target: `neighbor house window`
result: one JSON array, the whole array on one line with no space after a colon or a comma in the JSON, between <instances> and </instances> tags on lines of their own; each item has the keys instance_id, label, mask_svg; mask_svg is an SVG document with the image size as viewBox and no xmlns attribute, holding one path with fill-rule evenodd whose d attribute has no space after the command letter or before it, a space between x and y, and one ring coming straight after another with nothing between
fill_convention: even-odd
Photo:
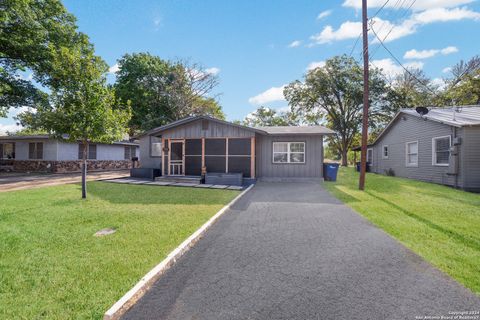
<instances>
[{"instance_id":1,"label":"neighbor house window","mask_svg":"<svg viewBox=\"0 0 480 320\"><path fill-rule=\"evenodd\" d=\"M162 155L162 147L161 138L155 137L150 137L151 141L151 147L150 151L151 157L161 157Z\"/></svg>"},{"instance_id":2,"label":"neighbor house window","mask_svg":"<svg viewBox=\"0 0 480 320\"><path fill-rule=\"evenodd\" d=\"M433 165L442 166L448 166L449 164L450 153L451 141L451 136L445 136L443 137L437 137L432 139L432 161Z\"/></svg>"},{"instance_id":3,"label":"neighbor house window","mask_svg":"<svg viewBox=\"0 0 480 320\"><path fill-rule=\"evenodd\" d=\"M373 149L369 148L371 149L367 149L367 162L371 164L373 164Z\"/></svg>"},{"instance_id":4,"label":"neighbor house window","mask_svg":"<svg viewBox=\"0 0 480 320\"><path fill-rule=\"evenodd\" d=\"M273 142L273 163L305 163L305 142Z\"/></svg>"},{"instance_id":5,"label":"neighbor house window","mask_svg":"<svg viewBox=\"0 0 480 320\"><path fill-rule=\"evenodd\" d=\"M32 142L34 143L29 143L29 159L43 159L43 143L41 142Z\"/></svg>"},{"instance_id":6,"label":"neighbor house window","mask_svg":"<svg viewBox=\"0 0 480 320\"><path fill-rule=\"evenodd\" d=\"M15 143L11 142L13 143L6 143L0 144L0 159L15 159Z\"/></svg>"},{"instance_id":7,"label":"neighbor house window","mask_svg":"<svg viewBox=\"0 0 480 320\"><path fill-rule=\"evenodd\" d=\"M87 159L93 160L97 159L97 145L95 144L88 144L87 149ZM78 159L83 159L83 144L81 143L79 144L78 155Z\"/></svg>"},{"instance_id":8,"label":"neighbor house window","mask_svg":"<svg viewBox=\"0 0 480 320\"><path fill-rule=\"evenodd\" d=\"M410 142L406 143L406 166L415 167L419 166L418 165L418 142L417 141L413 142Z\"/></svg>"},{"instance_id":9,"label":"neighbor house window","mask_svg":"<svg viewBox=\"0 0 480 320\"><path fill-rule=\"evenodd\" d=\"M124 159L126 160L130 160L134 157L136 157L136 147L134 146L124 146Z\"/></svg>"},{"instance_id":10,"label":"neighbor house window","mask_svg":"<svg viewBox=\"0 0 480 320\"><path fill-rule=\"evenodd\" d=\"M389 155L389 150L388 145L384 145L382 148L382 155L383 159L388 159Z\"/></svg>"}]
</instances>

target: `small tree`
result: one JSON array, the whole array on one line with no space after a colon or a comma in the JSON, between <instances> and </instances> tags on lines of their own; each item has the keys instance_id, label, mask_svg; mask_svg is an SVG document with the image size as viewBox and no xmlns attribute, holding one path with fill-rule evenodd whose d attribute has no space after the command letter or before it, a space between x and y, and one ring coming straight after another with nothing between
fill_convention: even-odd
<instances>
[{"instance_id":1,"label":"small tree","mask_svg":"<svg viewBox=\"0 0 480 320\"><path fill-rule=\"evenodd\" d=\"M90 142L101 143L108 143L122 139L127 130L127 126L131 115L129 106L122 106L116 105L113 90L107 86L105 76L108 66L98 57L93 54L93 49L86 36L81 36L77 47L73 49L63 49L55 56L54 63L56 72L54 76L58 84L52 91L50 98L50 104L37 106L36 112L26 112L19 116L22 124L34 129L44 129L54 137L72 142L81 142L82 148L82 198L86 198L86 181L88 146Z\"/></svg>"}]
</instances>

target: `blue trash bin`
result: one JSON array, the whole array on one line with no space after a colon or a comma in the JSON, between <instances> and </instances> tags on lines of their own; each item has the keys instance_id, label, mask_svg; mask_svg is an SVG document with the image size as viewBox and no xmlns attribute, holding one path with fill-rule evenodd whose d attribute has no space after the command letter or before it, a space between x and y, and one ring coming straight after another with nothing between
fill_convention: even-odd
<instances>
[{"instance_id":1,"label":"blue trash bin","mask_svg":"<svg viewBox=\"0 0 480 320\"><path fill-rule=\"evenodd\" d=\"M337 174L339 166L339 164L337 163L325 163L323 164L324 174L324 179L327 181L336 181L337 179Z\"/></svg>"}]
</instances>

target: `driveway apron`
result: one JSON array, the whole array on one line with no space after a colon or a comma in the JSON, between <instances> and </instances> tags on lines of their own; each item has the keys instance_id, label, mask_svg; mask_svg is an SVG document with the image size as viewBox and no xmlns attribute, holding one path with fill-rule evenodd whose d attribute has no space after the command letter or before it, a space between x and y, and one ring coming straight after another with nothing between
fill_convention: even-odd
<instances>
[{"instance_id":1,"label":"driveway apron","mask_svg":"<svg viewBox=\"0 0 480 320\"><path fill-rule=\"evenodd\" d=\"M333 197L317 183L274 183L260 182L218 220L200 241L154 284L152 288L124 315L123 319L365 319L415 319L419 317L448 315L456 311L480 310L480 298L429 264Z\"/></svg>"}]
</instances>

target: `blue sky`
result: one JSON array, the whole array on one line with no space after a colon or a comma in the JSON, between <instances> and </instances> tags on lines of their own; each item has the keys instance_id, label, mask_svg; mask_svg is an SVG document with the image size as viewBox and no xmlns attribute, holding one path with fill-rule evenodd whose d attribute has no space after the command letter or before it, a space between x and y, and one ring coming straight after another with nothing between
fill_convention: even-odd
<instances>
[{"instance_id":1,"label":"blue sky","mask_svg":"<svg viewBox=\"0 0 480 320\"><path fill-rule=\"evenodd\" d=\"M124 53L148 51L165 59L189 59L217 72L221 82L215 92L221 94L219 99L229 120L241 119L261 105L282 109L288 105L282 98L282 86L303 76L310 64L321 65L323 61L335 55L349 54L361 29L360 0L322 1L292 1L286 0L264 1L244 0L240 1L210 0L195 1L189 0L149 1L65 0L64 4L77 18L80 31L89 35L99 55L112 67ZM479 53L480 3L476 0L390 0L374 19L373 27L385 41L390 50L407 66L420 67L433 79L447 76L446 69L461 59L467 59ZM371 42L372 64L385 69L388 74L393 75L401 69L383 48L377 49L372 35ZM369 17L372 17L385 0L369 0ZM13 110L8 119L0 119L0 131L13 128ZM361 40L355 48L353 57L360 58Z\"/></svg>"}]
</instances>

